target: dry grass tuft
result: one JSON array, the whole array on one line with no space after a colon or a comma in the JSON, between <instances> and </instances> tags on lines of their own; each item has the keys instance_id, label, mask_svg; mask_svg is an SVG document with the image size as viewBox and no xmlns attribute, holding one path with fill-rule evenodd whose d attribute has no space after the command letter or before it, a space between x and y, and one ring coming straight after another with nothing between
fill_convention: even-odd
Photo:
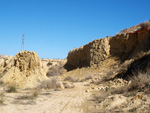
<instances>
[{"instance_id":1,"label":"dry grass tuft","mask_svg":"<svg viewBox=\"0 0 150 113\"><path fill-rule=\"evenodd\" d=\"M150 77L149 74L145 73L138 72L138 75L134 74L134 76L130 78L131 82L129 85L128 90L128 91L137 90L141 89L148 85L149 85L150 81Z\"/></svg>"},{"instance_id":2,"label":"dry grass tuft","mask_svg":"<svg viewBox=\"0 0 150 113\"><path fill-rule=\"evenodd\" d=\"M27 100L33 100L37 98L39 94L38 91L34 91L32 95L25 95L18 97L18 99Z\"/></svg>"},{"instance_id":3,"label":"dry grass tuft","mask_svg":"<svg viewBox=\"0 0 150 113\"><path fill-rule=\"evenodd\" d=\"M0 94L0 104L4 104L4 96L5 96L3 92L1 93Z\"/></svg>"},{"instance_id":4,"label":"dry grass tuft","mask_svg":"<svg viewBox=\"0 0 150 113\"><path fill-rule=\"evenodd\" d=\"M52 78L48 80L42 82L39 87L41 89L51 89L60 88L61 87L61 83L59 81L55 76L54 78Z\"/></svg>"},{"instance_id":5,"label":"dry grass tuft","mask_svg":"<svg viewBox=\"0 0 150 113\"><path fill-rule=\"evenodd\" d=\"M3 85L5 83L2 81L0 81L0 85Z\"/></svg>"},{"instance_id":6,"label":"dry grass tuft","mask_svg":"<svg viewBox=\"0 0 150 113\"><path fill-rule=\"evenodd\" d=\"M16 86L12 85L8 87L7 92L9 93L13 93L17 92Z\"/></svg>"},{"instance_id":7,"label":"dry grass tuft","mask_svg":"<svg viewBox=\"0 0 150 113\"><path fill-rule=\"evenodd\" d=\"M64 81L76 82L80 81L78 80L80 79L74 76L69 76L65 78Z\"/></svg>"},{"instance_id":8,"label":"dry grass tuft","mask_svg":"<svg viewBox=\"0 0 150 113\"><path fill-rule=\"evenodd\" d=\"M101 103L103 101L109 96L109 92L99 92L101 93L94 94L93 97L94 101L99 102L97 103Z\"/></svg>"},{"instance_id":9,"label":"dry grass tuft","mask_svg":"<svg viewBox=\"0 0 150 113\"><path fill-rule=\"evenodd\" d=\"M92 75L87 75L83 76L83 78L79 81L81 82L91 79L92 79Z\"/></svg>"},{"instance_id":10,"label":"dry grass tuft","mask_svg":"<svg viewBox=\"0 0 150 113\"><path fill-rule=\"evenodd\" d=\"M56 66L51 66L48 71L47 74L48 78L50 76L57 76L63 74L66 70L62 67L64 66L58 65L54 65Z\"/></svg>"},{"instance_id":11,"label":"dry grass tuft","mask_svg":"<svg viewBox=\"0 0 150 113\"><path fill-rule=\"evenodd\" d=\"M149 91L146 92L149 92L150 90L150 83L149 85L150 81L150 77L149 74L145 73L138 72L137 74L133 73L133 76L128 79L130 80L128 85L118 88L120 89L116 89L110 90L112 91L109 93L115 94L124 94L128 96L132 96L134 95L139 91L145 90L149 90Z\"/></svg>"}]
</instances>

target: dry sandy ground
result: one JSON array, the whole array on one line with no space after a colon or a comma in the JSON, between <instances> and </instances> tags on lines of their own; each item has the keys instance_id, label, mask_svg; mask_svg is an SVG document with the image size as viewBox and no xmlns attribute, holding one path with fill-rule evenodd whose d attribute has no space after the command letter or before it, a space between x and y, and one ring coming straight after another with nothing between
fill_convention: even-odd
<instances>
[{"instance_id":1,"label":"dry sandy ground","mask_svg":"<svg viewBox=\"0 0 150 113\"><path fill-rule=\"evenodd\" d=\"M27 90L18 91L18 93L5 93L5 97L4 105L0 105L0 113L87 113L89 105L88 104L88 100L90 97L90 93L88 93L84 91L90 87L88 86L84 86L84 83L75 83L75 87L71 89L65 89L60 91L48 90L40 92L38 98L34 100L22 100L18 99L19 96L31 93L31 91Z\"/></svg>"}]
</instances>

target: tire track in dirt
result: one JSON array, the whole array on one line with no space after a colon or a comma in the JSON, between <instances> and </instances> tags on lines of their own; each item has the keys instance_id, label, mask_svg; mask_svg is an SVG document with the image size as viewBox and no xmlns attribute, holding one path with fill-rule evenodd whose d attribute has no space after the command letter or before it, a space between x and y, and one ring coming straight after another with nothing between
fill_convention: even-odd
<instances>
[{"instance_id":1,"label":"tire track in dirt","mask_svg":"<svg viewBox=\"0 0 150 113\"><path fill-rule=\"evenodd\" d=\"M87 106L85 102L86 102L87 98L89 98L90 94L91 93L86 93L85 90L87 87L88 86L84 86L83 83L75 83L75 88L69 89L65 89L61 91L50 91L49 90L48 95L42 93L47 93L46 91L41 93L40 93L38 98L34 101L36 102L32 104L22 104L16 103L18 104L12 104L14 103L10 102L5 106L1 106L0 109L0 113L2 113L2 111L8 113L43 113L86 113ZM21 100L20 102L22 102Z\"/></svg>"},{"instance_id":2,"label":"tire track in dirt","mask_svg":"<svg viewBox=\"0 0 150 113\"><path fill-rule=\"evenodd\" d=\"M75 96L76 98L77 93L64 105L64 106L60 111L59 113L62 113L64 110L73 99Z\"/></svg>"}]
</instances>

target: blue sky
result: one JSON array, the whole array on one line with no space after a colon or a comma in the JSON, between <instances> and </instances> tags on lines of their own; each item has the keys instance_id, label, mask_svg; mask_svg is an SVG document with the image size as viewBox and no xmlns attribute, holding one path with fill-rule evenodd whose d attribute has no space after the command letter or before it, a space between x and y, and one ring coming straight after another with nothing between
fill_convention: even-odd
<instances>
[{"instance_id":1,"label":"blue sky","mask_svg":"<svg viewBox=\"0 0 150 113\"><path fill-rule=\"evenodd\" d=\"M79 47L88 43L93 40L103 38L107 36L113 36L121 30L146 21L150 20L150 0L0 0L0 54L5 55L14 55L20 51L21 47L22 34L25 33L25 50L37 52L41 58L66 58L69 51L72 49Z\"/></svg>"}]
</instances>

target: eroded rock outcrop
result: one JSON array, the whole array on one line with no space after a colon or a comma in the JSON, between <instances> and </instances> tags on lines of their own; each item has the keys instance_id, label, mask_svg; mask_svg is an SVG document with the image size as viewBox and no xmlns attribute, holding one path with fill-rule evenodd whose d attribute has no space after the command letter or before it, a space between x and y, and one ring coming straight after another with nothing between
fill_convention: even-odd
<instances>
[{"instance_id":1,"label":"eroded rock outcrop","mask_svg":"<svg viewBox=\"0 0 150 113\"><path fill-rule=\"evenodd\" d=\"M13 58L12 54L11 56L4 55L0 55L0 75L4 72L6 65L8 68L8 65L11 61Z\"/></svg>"},{"instance_id":2,"label":"eroded rock outcrop","mask_svg":"<svg viewBox=\"0 0 150 113\"><path fill-rule=\"evenodd\" d=\"M95 40L86 45L79 48L74 49L70 51L68 55L67 60L66 68L71 69L73 69L79 67L83 67L96 66L100 65L101 61L105 60L107 57L108 59L110 47L109 42L109 38L104 38L106 39L101 39Z\"/></svg>"},{"instance_id":3,"label":"eroded rock outcrop","mask_svg":"<svg viewBox=\"0 0 150 113\"><path fill-rule=\"evenodd\" d=\"M112 37L108 37L101 39L95 40L91 42L88 44L76 49L70 51L67 58L68 62L67 60L66 68L69 70L74 69L80 67L100 67L105 65L108 70L112 70L109 67L109 65L106 61L111 59L114 63L117 62L116 71L113 69L113 73L114 73L113 77L118 74L122 73L122 70L121 71L117 71L121 68L119 67L124 67L124 69L123 71L127 71L127 70L133 62L137 61L143 57L147 54L149 54L150 48L150 22L145 22L127 29L123 30L118 34ZM111 62L111 66L113 66L113 62L112 64ZM105 64L102 63L106 62L105 63Z\"/></svg>"},{"instance_id":4,"label":"eroded rock outcrop","mask_svg":"<svg viewBox=\"0 0 150 113\"><path fill-rule=\"evenodd\" d=\"M41 61L37 54L38 53L26 51L21 51L14 57L9 60L6 60L5 63L5 69L2 75L2 77L1 79L5 84L12 85L12 84L22 88L33 88L39 85L41 81L46 80L47 78L43 71L41 67Z\"/></svg>"}]
</instances>

